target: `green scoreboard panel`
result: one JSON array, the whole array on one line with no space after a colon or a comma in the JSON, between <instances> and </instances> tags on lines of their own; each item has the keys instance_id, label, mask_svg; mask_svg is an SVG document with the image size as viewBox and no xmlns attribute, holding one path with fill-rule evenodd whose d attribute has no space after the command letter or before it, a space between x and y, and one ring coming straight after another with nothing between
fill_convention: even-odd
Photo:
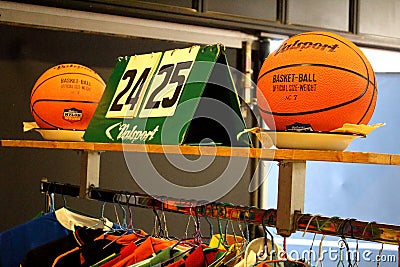
<instances>
[{"instance_id":1,"label":"green scoreboard panel","mask_svg":"<svg viewBox=\"0 0 400 267\"><path fill-rule=\"evenodd\" d=\"M240 110L239 100L227 61L223 45L216 44L209 46L194 46L187 48L119 58L107 84L105 91L96 111L84 135L84 140L90 142L138 143L175 145L190 144L205 144L210 143L229 146L249 146L249 136L236 140L237 134L246 128Z\"/></svg>"}]
</instances>

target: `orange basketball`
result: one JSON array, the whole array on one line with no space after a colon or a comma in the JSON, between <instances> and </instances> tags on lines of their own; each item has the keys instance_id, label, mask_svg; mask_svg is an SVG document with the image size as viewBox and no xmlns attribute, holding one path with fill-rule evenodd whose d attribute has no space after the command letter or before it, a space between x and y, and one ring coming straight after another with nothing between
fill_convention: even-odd
<instances>
[{"instance_id":1,"label":"orange basketball","mask_svg":"<svg viewBox=\"0 0 400 267\"><path fill-rule=\"evenodd\" d=\"M105 88L105 84L101 77L93 70L85 66L71 63L58 65L45 71L37 80L31 92L30 104L30 108L35 121L42 128L52 129L77 130L86 130L87 127L96 109Z\"/></svg>"},{"instance_id":2,"label":"orange basketball","mask_svg":"<svg viewBox=\"0 0 400 267\"><path fill-rule=\"evenodd\" d=\"M275 130L289 130L308 129L325 132L341 127L344 123L361 124L367 124L372 116L375 107L377 95L377 86L374 72L368 60L359 48L350 41L336 34L325 32L307 32L290 37L276 50L266 58L259 73L257 85L257 97L260 111L269 128Z\"/></svg>"}]
</instances>

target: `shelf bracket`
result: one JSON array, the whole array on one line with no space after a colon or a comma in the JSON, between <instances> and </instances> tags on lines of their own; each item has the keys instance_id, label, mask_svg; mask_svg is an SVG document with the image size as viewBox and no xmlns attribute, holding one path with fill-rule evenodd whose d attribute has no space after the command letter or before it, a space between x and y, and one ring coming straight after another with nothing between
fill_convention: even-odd
<instances>
[{"instance_id":1,"label":"shelf bracket","mask_svg":"<svg viewBox=\"0 0 400 267\"><path fill-rule=\"evenodd\" d=\"M99 187L100 167L100 151L89 151L83 150L81 156L81 168L80 181L80 185L79 198L87 198L87 194L90 186Z\"/></svg>"},{"instance_id":2,"label":"shelf bracket","mask_svg":"<svg viewBox=\"0 0 400 267\"><path fill-rule=\"evenodd\" d=\"M306 170L306 161L281 161L279 164L278 191L277 218L276 227L279 235L287 237L296 231L294 220L294 214L298 211L300 212L304 211L304 205Z\"/></svg>"}]
</instances>

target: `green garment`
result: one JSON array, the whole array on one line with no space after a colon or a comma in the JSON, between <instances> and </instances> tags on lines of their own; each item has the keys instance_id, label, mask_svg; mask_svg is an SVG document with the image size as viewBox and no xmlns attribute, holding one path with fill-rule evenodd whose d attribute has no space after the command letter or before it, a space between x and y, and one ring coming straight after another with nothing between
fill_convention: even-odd
<instances>
[{"instance_id":1,"label":"green garment","mask_svg":"<svg viewBox=\"0 0 400 267\"><path fill-rule=\"evenodd\" d=\"M130 267L150 267L163 262L166 261L171 258L171 251L170 247L166 247L168 248L163 249L152 255L153 256L149 258L129 266Z\"/></svg>"}]
</instances>

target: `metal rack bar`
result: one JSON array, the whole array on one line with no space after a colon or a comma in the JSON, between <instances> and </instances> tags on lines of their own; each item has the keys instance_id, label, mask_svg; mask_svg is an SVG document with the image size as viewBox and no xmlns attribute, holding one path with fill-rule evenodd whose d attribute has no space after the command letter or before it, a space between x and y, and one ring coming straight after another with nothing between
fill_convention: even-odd
<instances>
[{"instance_id":1,"label":"metal rack bar","mask_svg":"<svg viewBox=\"0 0 400 267\"><path fill-rule=\"evenodd\" d=\"M272 227L276 227L277 217L277 209L268 209L268 210L245 206L236 206L228 203L218 202L209 203L204 201L186 200L172 198L165 196L150 196L145 194L111 190L96 188L90 188L87 198L105 202L118 203L124 205L129 205L137 207L160 210L202 217L206 216L212 218L228 219L241 222L245 221L250 224L257 224ZM345 219L337 217L328 217L317 215L295 213L293 221L294 230L307 232L376 242L399 245L400 241L400 226L361 221L354 219ZM79 197L79 185L63 184L41 180L41 192L46 193L50 193L61 194L75 197Z\"/></svg>"}]
</instances>

